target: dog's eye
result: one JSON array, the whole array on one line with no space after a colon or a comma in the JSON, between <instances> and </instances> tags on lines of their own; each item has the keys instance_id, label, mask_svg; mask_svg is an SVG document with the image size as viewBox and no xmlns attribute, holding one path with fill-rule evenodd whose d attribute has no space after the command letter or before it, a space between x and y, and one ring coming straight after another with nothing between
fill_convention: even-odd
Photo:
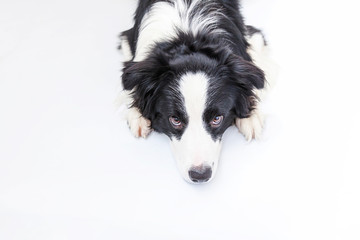
<instances>
[{"instance_id":1,"label":"dog's eye","mask_svg":"<svg viewBox=\"0 0 360 240\"><path fill-rule=\"evenodd\" d=\"M173 116L169 118L169 120L173 127L177 129L181 129L183 126L183 125L179 118L174 116Z\"/></svg>"},{"instance_id":2,"label":"dog's eye","mask_svg":"<svg viewBox=\"0 0 360 240\"><path fill-rule=\"evenodd\" d=\"M211 126L215 128L220 126L223 120L223 116L219 115L220 116L216 116L210 123Z\"/></svg>"}]
</instances>

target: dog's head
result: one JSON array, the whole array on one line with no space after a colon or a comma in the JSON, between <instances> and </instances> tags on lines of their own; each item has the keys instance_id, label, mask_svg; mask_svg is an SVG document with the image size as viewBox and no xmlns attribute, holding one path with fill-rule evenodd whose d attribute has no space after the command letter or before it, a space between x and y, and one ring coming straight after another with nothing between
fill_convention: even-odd
<instances>
[{"instance_id":1,"label":"dog's head","mask_svg":"<svg viewBox=\"0 0 360 240\"><path fill-rule=\"evenodd\" d=\"M251 63L233 54L227 50L208 45L197 46L193 44L158 45L146 60L139 62L129 62L125 64L123 75L123 85L126 90L132 90L134 101L133 105L140 109L143 116L151 121L151 126L155 131L166 134L170 139L173 152L183 177L189 182L198 183L209 181L213 177L216 170L220 153L222 136L226 129L231 126L236 118L244 118L248 117L257 100L253 90L264 86L264 73Z\"/></svg>"}]
</instances>

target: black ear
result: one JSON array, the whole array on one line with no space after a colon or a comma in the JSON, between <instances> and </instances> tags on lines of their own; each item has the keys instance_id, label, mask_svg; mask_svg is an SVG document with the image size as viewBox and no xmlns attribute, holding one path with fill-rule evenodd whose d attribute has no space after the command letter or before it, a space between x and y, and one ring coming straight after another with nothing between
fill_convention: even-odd
<instances>
[{"instance_id":1,"label":"black ear","mask_svg":"<svg viewBox=\"0 0 360 240\"><path fill-rule=\"evenodd\" d=\"M130 91L132 90L143 82L152 78L153 72L150 70L153 68L151 63L149 61L135 62L131 61L124 63L122 78L122 81L124 89L124 90L128 90Z\"/></svg>"},{"instance_id":2,"label":"black ear","mask_svg":"<svg viewBox=\"0 0 360 240\"><path fill-rule=\"evenodd\" d=\"M236 96L235 97L235 105L234 107L236 116L240 118L244 118L248 117L253 109L255 108L258 101L259 100L254 91L256 89L260 89L264 88L265 82L265 75L263 71L250 62L234 56L227 60L231 70L232 82Z\"/></svg>"},{"instance_id":3,"label":"black ear","mask_svg":"<svg viewBox=\"0 0 360 240\"><path fill-rule=\"evenodd\" d=\"M247 87L253 88L260 89L264 88L265 82L265 75L263 71L252 63L251 62L240 59L238 59L236 64L235 65L234 69L235 73L238 77L239 84L243 84L248 86Z\"/></svg>"},{"instance_id":4,"label":"black ear","mask_svg":"<svg viewBox=\"0 0 360 240\"><path fill-rule=\"evenodd\" d=\"M152 111L157 99L162 88L164 76L167 71L167 66L161 66L160 62L148 59L140 62L129 62L125 63L123 71L122 80L123 86L125 90L131 91L132 96L134 101L133 100L132 106L138 108L144 117L151 119L154 111Z\"/></svg>"}]
</instances>

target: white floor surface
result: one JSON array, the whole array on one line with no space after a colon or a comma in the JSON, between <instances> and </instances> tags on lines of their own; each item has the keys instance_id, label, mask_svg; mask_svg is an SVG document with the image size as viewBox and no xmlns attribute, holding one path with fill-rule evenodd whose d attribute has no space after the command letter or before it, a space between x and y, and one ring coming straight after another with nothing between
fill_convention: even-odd
<instances>
[{"instance_id":1,"label":"white floor surface","mask_svg":"<svg viewBox=\"0 0 360 240\"><path fill-rule=\"evenodd\" d=\"M44 1L0 0L0 240L96 239L151 240L203 239L212 240L328 239L351 240L360 239L360 173L359 134L360 110L359 43L358 24L360 20L355 1L332 1L244 0L243 11L247 22L263 29L273 49L273 57L282 68L278 81L264 106L267 117L263 140L247 143L233 126L225 134L219 170L211 183L198 186L186 183L177 171L166 136L153 133L146 141L133 138L114 105L120 83L122 54L117 51L118 33L131 27L132 15L136 5L136 0L107 0L103 1L67 0Z\"/></svg>"}]
</instances>

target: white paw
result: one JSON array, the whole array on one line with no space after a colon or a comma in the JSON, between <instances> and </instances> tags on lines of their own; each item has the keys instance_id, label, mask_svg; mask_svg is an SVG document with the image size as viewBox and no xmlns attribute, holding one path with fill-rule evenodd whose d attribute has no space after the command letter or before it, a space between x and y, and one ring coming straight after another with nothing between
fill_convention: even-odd
<instances>
[{"instance_id":1,"label":"white paw","mask_svg":"<svg viewBox=\"0 0 360 240\"><path fill-rule=\"evenodd\" d=\"M235 123L240 132L244 135L247 141L251 141L253 139L260 139L262 132L264 124L264 118L262 114L257 110L254 110L251 114L249 118L237 118Z\"/></svg>"},{"instance_id":2,"label":"white paw","mask_svg":"<svg viewBox=\"0 0 360 240\"><path fill-rule=\"evenodd\" d=\"M131 131L136 138L140 137L145 138L152 132L151 125L151 121L143 117L137 108L131 107L133 108L128 109L127 117L127 121Z\"/></svg>"}]
</instances>

